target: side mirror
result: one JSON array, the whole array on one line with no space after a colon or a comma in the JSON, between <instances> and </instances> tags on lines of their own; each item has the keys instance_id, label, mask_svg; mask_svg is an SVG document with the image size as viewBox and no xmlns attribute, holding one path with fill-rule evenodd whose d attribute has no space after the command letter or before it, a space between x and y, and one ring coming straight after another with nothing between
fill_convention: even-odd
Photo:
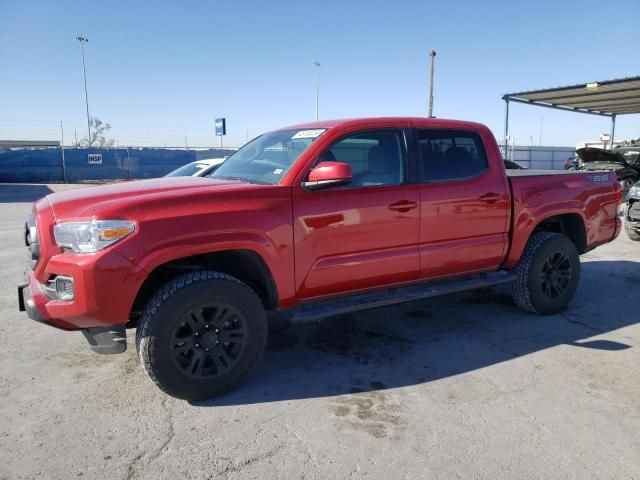
<instances>
[{"instance_id":1,"label":"side mirror","mask_svg":"<svg viewBox=\"0 0 640 480\"><path fill-rule=\"evenodd\" d=\"M331 187L350 184L352 180L352 171L350 165L346 163L340 162L325 161L320 163L310 171L307 181L302 183L303 187L309 190L318 190Z\"/></svg>"}]
</instances>

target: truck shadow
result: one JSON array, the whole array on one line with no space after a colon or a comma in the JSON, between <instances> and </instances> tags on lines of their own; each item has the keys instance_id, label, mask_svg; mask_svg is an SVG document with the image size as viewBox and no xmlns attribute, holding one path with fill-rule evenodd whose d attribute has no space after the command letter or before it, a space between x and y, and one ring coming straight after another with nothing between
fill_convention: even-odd
<instances>
[{"instance_id":1,"label":"truck shadow","mask_svg":"<svg viewBox=\"0 0 640 480\"><path fill-rule=\"evenodd\" d=\"M607 333L637 323L640 319L635 302L623 300L633 298L640 281L640 263L628 261L592 261L583 263L581 284L573 301L565 312L550 317L525 313L513 305L506 287L435 299L324 320L319 323L281 326L270 334L267 351L257 371L235 390L222 397L193 404L199 406L237 405L330 396L400 387L433 381L489 366L560 345L609 351L613 355L632 346L605 338ZM601 338L585 340L595 336Z\"/></svg>"},{"instance_id":2,"label":"truck shadow","mask_svg":"<svg viewBox=\"0 0 640 480\"><path fill-rule=\"evenodd\" d=\"M0 185L0 203L20 203L33 202L53 192L47 185L33 184L11 184L5 183Z\"/></svg>"}]
</instances>

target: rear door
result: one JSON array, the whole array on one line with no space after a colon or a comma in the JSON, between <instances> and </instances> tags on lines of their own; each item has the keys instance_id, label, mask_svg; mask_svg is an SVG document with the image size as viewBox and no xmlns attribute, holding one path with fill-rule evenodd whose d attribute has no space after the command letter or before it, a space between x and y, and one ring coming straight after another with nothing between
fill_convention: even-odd
<instances>
[{"instance_id":1,"label":"rear door","mask_svg":"<svg viewBox=\"0 0 640 480\"><path fill-rule=\"evenodd\" d=\"M388 128L359 131L345 135L320 154L314 164L324 161L338 161L350 164L353 174L352 185L310 192L299 186L293 186L295 258L296 284L299 298L310 298L417 280L419 264L417 245L419 236L419 185L407 183L408 170L405 133L400 129Z\"/></svg>"},{"instance_id":2,"label":"rear door","mask_svg":"<svg viewBox=\"0 0 640 480\"><path fill-rule=\"evenodd\" d=\"M504 258L508 244L508 219L510 200L504 181L504 173L497 164L490 164L481 137L474 131L421 129L415 131L418 148L421 213L419 249L420 259L420 278L435 278L497 269Z\"/></svg>"}]
</instances>

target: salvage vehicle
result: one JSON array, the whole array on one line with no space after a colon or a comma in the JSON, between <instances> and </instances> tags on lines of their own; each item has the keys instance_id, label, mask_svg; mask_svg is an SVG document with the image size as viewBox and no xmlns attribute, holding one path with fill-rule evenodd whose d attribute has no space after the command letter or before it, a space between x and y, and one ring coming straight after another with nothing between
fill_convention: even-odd
<instances>
[{"instance_id":1,"label":"salvage vehicle","mask_svg":"<svg viewBox=\"0 0 640 480\"><path fill-rule=\"evenodd\" d=\"M625 211L625 230L629 238L634 241L640 241L640 180L629 191L627 197L627 203Z\"/></svg>"},{"instance_id":2,"label":"salvage vehicle","mask_svg":"<svg viewBox=\"0 0 640 480\"><path fill-rule=\"evenodd\" d=\"M577 170L580 164L580 160L578 156L574 155L566 160L563 165L564 170Z\"/></svg>"},{"instance_id":3,"label":"salvage vehicle","mask_svg":"<svg viewBox=\"0 0 640 480\"><path fill-rule=\"evenodd\" d=\"M566 309L579 283L580 255L616 238L623 222L615 213L623 195L614 173L519 170L506 170L497 142L488 128L480 124L453 120L395 117L313 122L266 133L251 141L226 160L210 177L173 177L122 183L54 193L36 202L23 232L29 255L28 281L18 286L19 308L34 320L66 330L81 330L95 352L116 353L126 350L126 329L136 327L135 343L143 369L157 386L172 396L190 400L205 399L228 391L249 373L266 347L269 316L279 313L297 322L502 284L510 284L514 303L526 311L547 315Z\"/></svg>"},{"instance_id":4,"label":"salvage vehicle","mask_svg":"<svg viewBox=\"0 0 640 480\"><path fill-rule=\"evenodd\" d=\"M201 159L184 165L166 174L165 177L190 176L207 176L214 172L224 161L226 157L221 158Z\"/></svg>"},{"instance_id":5,"label":"salvage vehicle","mask_svg":"<svg viewBox=\"0 0 640 480\"><path fill-rule=\"evenodd\" d=\"M625 195L636 181L640 180L640 145L634 146L617 147L612 150L606 150L599 148L582 148L575 151L579 158L579 164L575 169L585 171L610 171L615 172Z\"/></svg>"}]
</instances>

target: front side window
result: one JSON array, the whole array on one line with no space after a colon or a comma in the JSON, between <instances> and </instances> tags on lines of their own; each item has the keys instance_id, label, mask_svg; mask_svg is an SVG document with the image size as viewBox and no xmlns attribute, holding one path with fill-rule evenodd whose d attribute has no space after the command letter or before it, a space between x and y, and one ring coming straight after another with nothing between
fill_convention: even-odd
<instances>
[{"instance_id":1,"label":"front side window","mask_svg":"<svg viewBox=\"0 0 640 480\"><path fill-rule=\"evenodd\" d=\"M418 134L420 155L422 167L422 180L428 182L433 181L456 180L470 178L478 175L489 168L481 139L477 134L470 132L453 131L419 130Z\"/></svg>"},{"instance_id":2,"label":"front side window","mask_svg":"<svg viewBox=\"0 0 640 480\"><path fill-rule=\"evenodd\" d=\"M237 179L251 183L271 185L278 184L293 165L312 143L324 133L327 129L295 129L270 132L260 136L248 143L224 161L220 166L210 177L222 179Z\"/></svg>"},{"instance_id":3,"label":"front side window","mask_svg":"<svg viewBox=\"0 0 640 480\"><path fill-rule=\"evenodd\" d=\"M320 155L317 163L324 161L335 161L347 163L351 166L353 177L350 187L364 187L386 185L396 185L402 183L404 179L404 158L402 136L401 132L397 130L378 130L376 131L360 132L348 136L338 141Z\"/></svg>"}]
</instances>

